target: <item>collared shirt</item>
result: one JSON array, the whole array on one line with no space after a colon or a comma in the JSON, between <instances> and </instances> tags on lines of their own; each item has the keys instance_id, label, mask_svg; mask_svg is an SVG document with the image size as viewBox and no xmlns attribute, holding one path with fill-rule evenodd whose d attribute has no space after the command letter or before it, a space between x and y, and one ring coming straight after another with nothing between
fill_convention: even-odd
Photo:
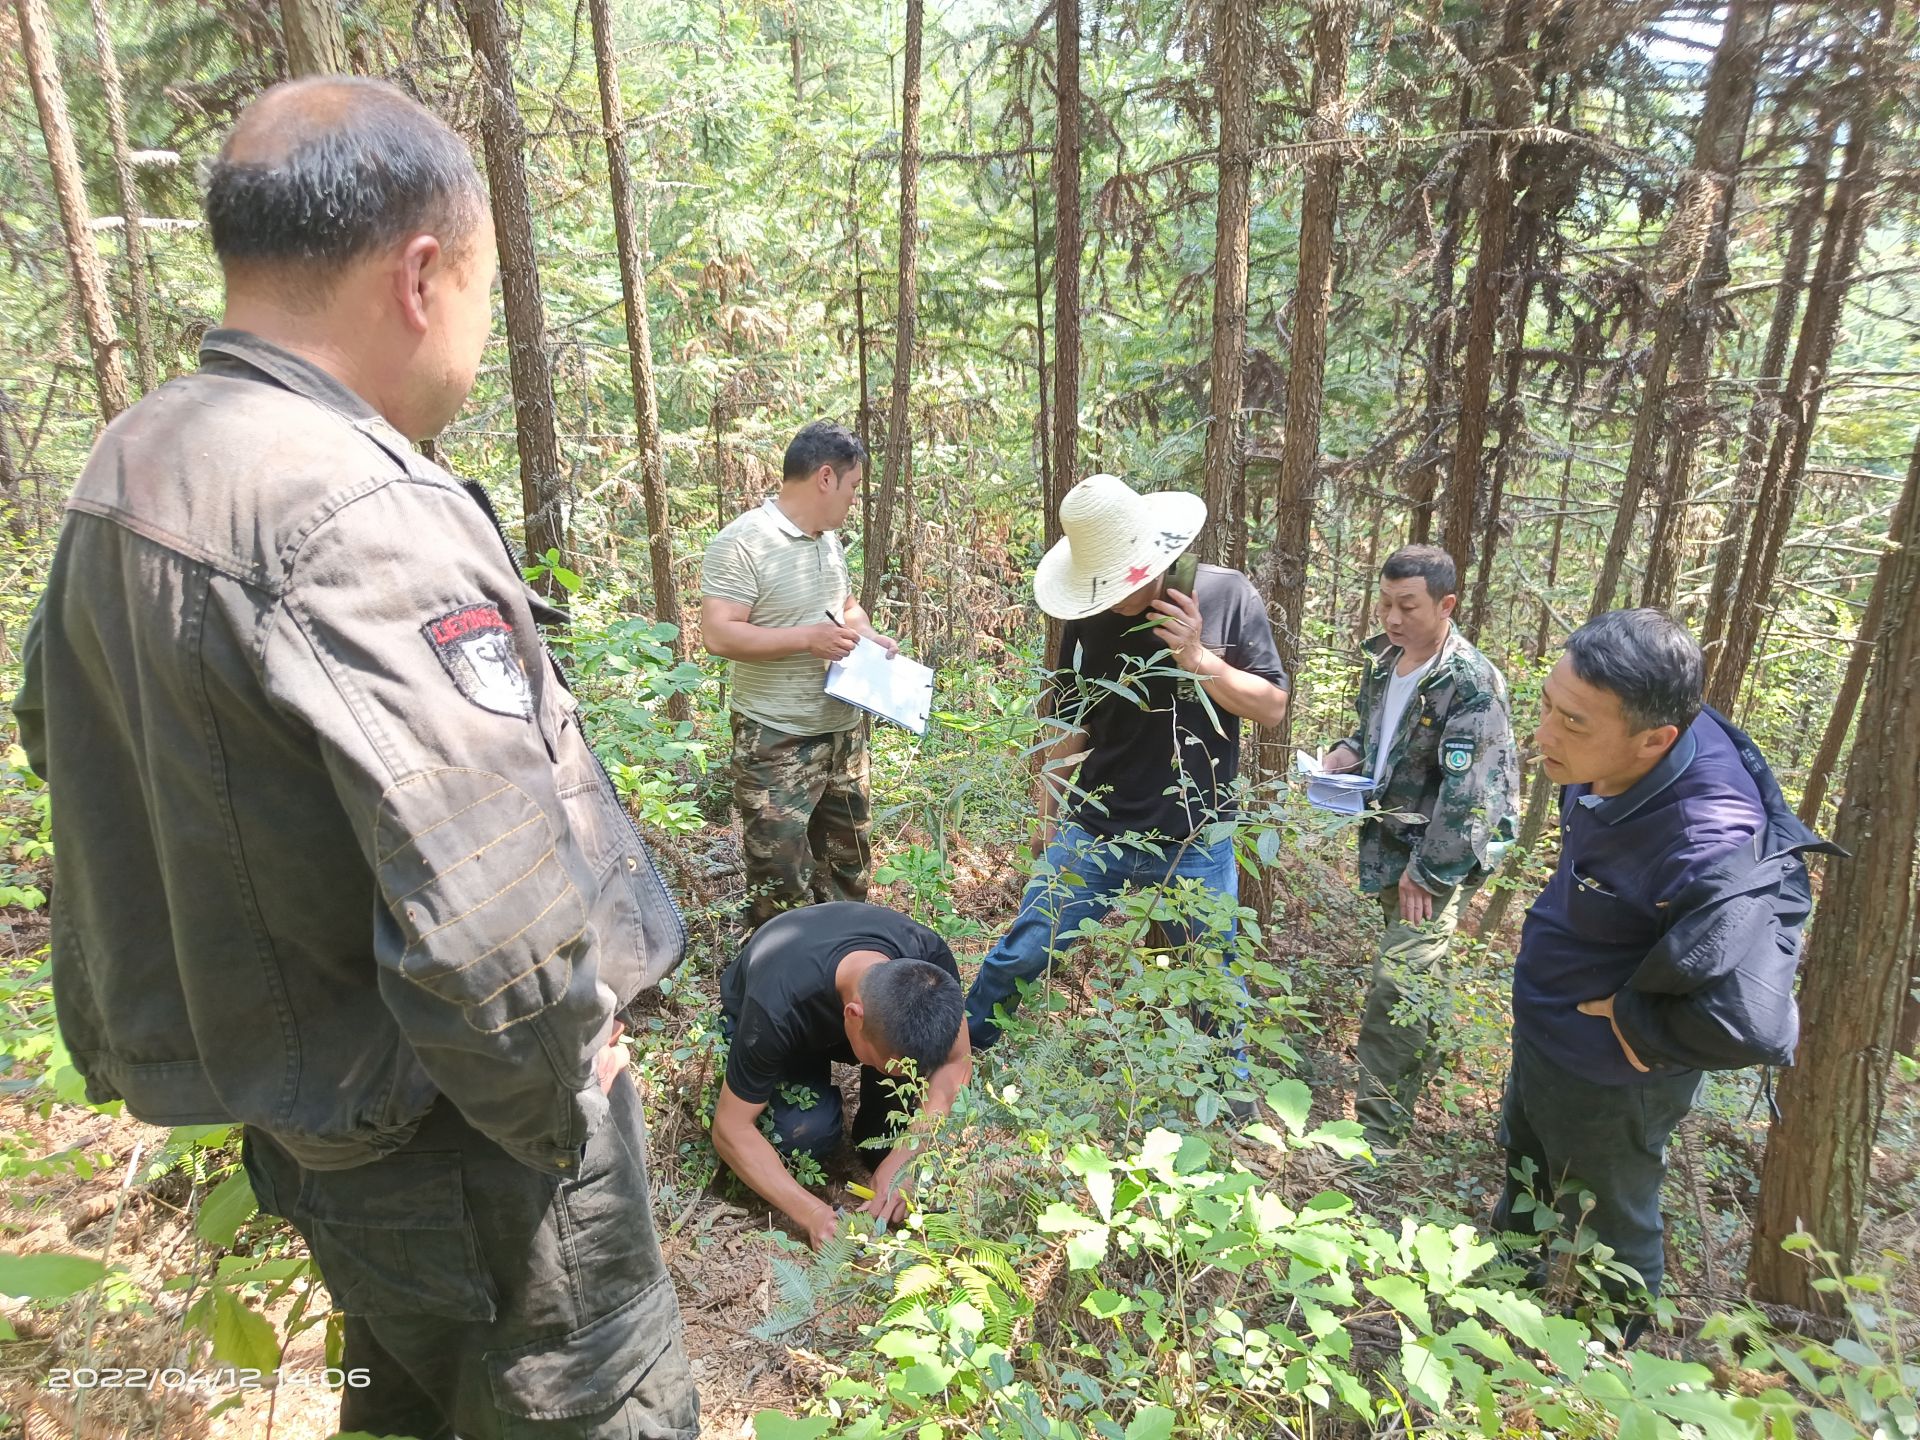
<instances>
[{"instance_id":1,"label":"collared shirt","mask_svg":"<svg viewBox=\"0 0 1920 1440\"><path fill-rule=\"evenodd\" d=\"M748 621L757 626L784 629L843 619L851 590L844 554L836 531L810 534L789 518L771 497L721 530L708 546L702 568L702 596L731 600L749 607ZM774 660L730 662L731 709L775 730L794 735L817 735L848 731L860 723L860 711L824 694L825 665L818 657L804 653Z\"/></svg>"},{"instance_id":2,"label":"collared shirt","mask_svg":"<svg viewBox=\"0 0 1920 1440\"><path fill-rule=\"evenodd\" d=\"M1612 996L1627 983L1668 926L1667 905L1699 874L1758 833L1766 821L1761 794L1724 729L1703 713L1646 775L1618 796L1597 797L1584 784L1563 790L1561 852L1554 874L1527 916L1513 976L1514 1027L1568 1069L1601 1083L1630 1084L1674 1071L1670 1066L1644 1074L1631 1068L1607 1019L1578 1013L1578 1003Z\"/></svg>"}]
</instances>

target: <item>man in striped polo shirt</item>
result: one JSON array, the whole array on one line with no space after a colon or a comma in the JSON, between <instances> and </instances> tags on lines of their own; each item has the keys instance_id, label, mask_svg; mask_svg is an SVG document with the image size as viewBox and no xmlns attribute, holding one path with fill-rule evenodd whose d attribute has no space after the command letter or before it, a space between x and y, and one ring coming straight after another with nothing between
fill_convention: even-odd
<instances>
[{"instance_id":1,"label":"man in striped polo shirt","mask_svg":"<svg viewBox=\"0 0 1920 1440\"><path fill-rule=\"evenodd\" d=\"M864 901L870 871L868 766L861 712L824 694L825 666L848 655L863 636L895 655L898 643L876 631L851 591L844 553L836 533L860 492L867 452L859 439L842 425L817 420L801 429L786 451L780 492L722 529L707 548L702 571L702 634L708 652L731 661L732 772L736 804L742 816L749 929L808 901Z\"/></svg>"}]
</instances>

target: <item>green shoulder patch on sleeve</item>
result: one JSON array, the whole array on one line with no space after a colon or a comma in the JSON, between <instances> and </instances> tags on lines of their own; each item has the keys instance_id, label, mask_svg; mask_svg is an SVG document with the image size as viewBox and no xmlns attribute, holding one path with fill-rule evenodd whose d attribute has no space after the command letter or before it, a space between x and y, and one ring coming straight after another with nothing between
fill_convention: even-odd
<instances>
[{"instance_id":1,"label":"green shoulder patch on sleeve","mask_svg":"<svg viewBox=\"0 0 1920 1440\"><path fill-rule=\"evenodd\" d=\"M1471 767L1475 753L1475 743L1469 738L1454 737L1443 740L1440 751L1440 758L1443 769L1452 774L1465 774Z\"/></svg>"}]
</instances>

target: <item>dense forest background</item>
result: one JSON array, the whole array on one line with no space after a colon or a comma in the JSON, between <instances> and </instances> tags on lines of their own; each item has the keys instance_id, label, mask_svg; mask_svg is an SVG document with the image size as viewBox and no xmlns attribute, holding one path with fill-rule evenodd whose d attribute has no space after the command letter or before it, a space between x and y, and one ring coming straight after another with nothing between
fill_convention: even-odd
<instances>
[{"instance_id":1,"label":"dense forest background","mask_svg":"<svg viewBox=\"0 0 1920 1440\"><path fill-rule=\"evenodd\" d=\"M580 680L598 746L686 901L696 944L635 1049L654 1130L655 1190L716 1435L1914 1435L1920 1179L1915 833L1920 824L1920 246L1920 23L1905 4L1066 0L1048 3L665 0L11 0L0 12L0 663L11 673L70 485L105 417L185 368L221 306L195 179L241 105L286 74L347 69L400 83L469 137L487 172L502 246L502 317L471 402L431 448L453 472L484 482L525 543L531 576L574 612L553 643ZM1261 1126L1243 1134L1222 1117L1236 1084L1180 1015L1212 982L1153 947L1144 923L1180 895L1142 896L1093 937L1027 1044L997 1050L927 1163L916 1223L806 1260L716 1173L703 1128L714 1080L713 979L737 942L738 858L723 775L725 695L690 626L705 540L772 487L791 432L818 416L854 424L875 457L850 546L875 620L943 675L927 737L875 733L880 896L938 926L975 959L1018 895L1045 628L1026 586L1065 488L1094 470L1209 498L1208 553L1254 576L1297 684L1287 733L1259 736L1243 833ZM1605 1260L1572 1233L1558 1294L1520 1297L1474 1232L1501 1177L1492 1139L1516 921L1552 858L1552 789L1530 784L1523 841L1432 1004L1453 1045L1414 1146L1384 1167L1360 1162L1342 1109L1371 916L1350 894L1350 831L1298 804L1283 760L1341 730L1380 558L1429 537L1462 562L1462 626L1506 672L1523 732L1561 638L1597 609L1667 605L1709 645L1712 700L1750 729L1805 815L1856 855L1827 865L1805 972L1801 1063L1780 1077L1717 1075L1673 1156L1671 1334L1627 1365L1583 1343L1605 1313L1570 1311ZM228 1131L160 1133L82 1105L47 994L48 799L13 748L1 779L8 1127L0 1406L26 1434L328 1434L324 1393L90 1395L47 1387L59 1366L323 1363L324 1295L290 1235L254 1213Z\"/></svg>"}]
</instances>

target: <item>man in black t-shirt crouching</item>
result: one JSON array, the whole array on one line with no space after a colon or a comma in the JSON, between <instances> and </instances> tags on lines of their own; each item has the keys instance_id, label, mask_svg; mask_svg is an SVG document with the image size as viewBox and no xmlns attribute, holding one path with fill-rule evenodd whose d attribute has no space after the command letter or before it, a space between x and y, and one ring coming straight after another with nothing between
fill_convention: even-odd
<instances>
[{"instance_id":1,"label":"man in black t-shirt crouching","mask_svg":"<svg viewBox=\"0 0 1920 1440\"><path fill-rule=\"evenodd\" d=\"M836 901L777 914L758 929L721 977L722 1010L731 1045L711 1132L716 1151L743 1181L802 1228L816 1249L835 1233L837 1212L794 1180L756 1122L770 1108L779 1150L826 1159L839 1146L844 1102L831 1077L831 1061L861 1064L860 1101L852 1131L857 1147L892 1137L906 1107L891 1080L904 1079L908 1066L926 1083L921 1115L944 1114L971 1073L971 1055L956 961L944 941L926 927L882 906ZM890 1222L903 1217L907 1201L895 1184L914 1147L904 1135L874 1169L874 1198L861 1208Z\"/></svg>"}]
</instances>

